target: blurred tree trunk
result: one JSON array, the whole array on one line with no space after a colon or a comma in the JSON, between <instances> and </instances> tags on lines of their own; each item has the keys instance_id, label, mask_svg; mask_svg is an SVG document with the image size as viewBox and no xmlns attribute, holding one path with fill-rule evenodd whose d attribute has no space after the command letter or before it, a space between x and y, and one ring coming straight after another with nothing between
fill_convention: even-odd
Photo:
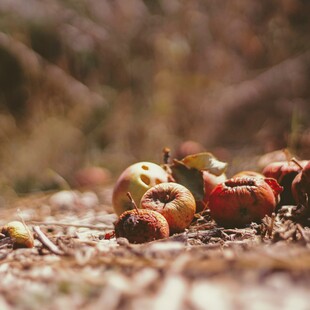
<instances>
[{"instance_id":1,"label":"blurred tree trunk","mask_svg":"<svg viewBox=\"0 0 310 310\"><path fill-rule=\"evenodd\" d=\"M206 99L205 111L204 115L208 115L208 122L206 122L207 132L213 132L214 134L206 136L207 141L205 141L205 145L213 145L225 138L225 133L232 135L233 133L228 131L229 123L234 121L239 122L239 126L242 131L243 123L247 118L251 118L250 122L254 123L259 121L255 114L257 110L265 111L263 115L267 118L273 118L276 122L278 116L268 114L275 103L282 99L291 100L295 98L309 98L310 88L309 90L310 70L310 51L307 52L285 61L260 74L254 79L245 81L237 85L228 87L213 96ZM309 105L305 100L304 105L307 110L302 112L309 112ZM251 131L244 134L250 135ZM213 102L213 108L209 108ZM249 111L253 112L252 116ZM307 121L309 126L309 119Z\"/></svg>"}]
</instances>

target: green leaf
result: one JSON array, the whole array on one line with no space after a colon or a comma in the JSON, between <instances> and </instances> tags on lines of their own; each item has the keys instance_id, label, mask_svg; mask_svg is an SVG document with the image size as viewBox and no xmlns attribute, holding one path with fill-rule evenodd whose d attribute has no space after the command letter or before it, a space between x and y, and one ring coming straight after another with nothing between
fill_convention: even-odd
<instances>
[{"instance_id":1,"label":"green leaf","mask_svg":"<svg viewBox=\"0 0 310 310\"><path fill-rule=\"evenodd\" d=\"M194 168L198 170L205 170L217 176L221 175L222 174L226 171L227 167L227 163L220 161L213 156L214 155L209 152L201 152L203 153L192 154L194 155L189 155L182 159L181 162L189 168Z\"/></svg>"}]
</instances>

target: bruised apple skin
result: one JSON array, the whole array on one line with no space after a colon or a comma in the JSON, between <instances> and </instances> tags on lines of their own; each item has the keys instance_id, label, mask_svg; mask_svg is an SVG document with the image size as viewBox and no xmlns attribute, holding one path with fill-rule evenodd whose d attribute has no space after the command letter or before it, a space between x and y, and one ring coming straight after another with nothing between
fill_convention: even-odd
<instances>
[{"instance_id":1,"label":"bruised apple skin","mask_svg":"<svg viewBox=\"0 0 310 310\"><path fill-rule=\"evenodd\" d=\"M281 161L277 162L273 162L269 164L263 169L262 173L265 177L270 178L275 178L278 182L284 189L280 196L280 202L278 207L285 205L292 205L295 201L291 189L293 180L296 176L302 169L307 163L307 161L300 161L298 165L293 161Z\"/></svg>"},{"instance_id":2,"label":"bruised apple skin","mask_svg":"<svg viewBox=\"0 0 310 310\"><path fill-rule=\"evenodd\" d=\"M143 196L140 203L140 207L144 209L154 210L162 214L166 219L169 225L170 229L170 233L180 232L189 226L193 219L196 211L196 203L194 198L191 192L187 188L182 185L175 183L169 182L171 183L162 183L155 186L149 189Z\"/></svg>"},{"instance_id":3,"label":"bruised apple skin","mask_svg":"<svg viewBox=\"0 0 310 310\"><path fill-rule=\"evenodd\" d=\"M115 224L115 236L127 238L130 243L143 243L165 238L169 238L169 227L168 223L164 217L159 213L155 211L149 210L145 210L131 209L133 210L128 210L123 213Z\"/></svg>"},{"instance_id":4,"label":"bruised apple skin","mask_svg":"<svg viewBox=\"0 0 310 310\"><path fill-rule=\"evenodd\" d=\"M149 162L140 162L132 165L125 169L119 177L114 187L112 197L112 203L114 210L117 215L121 215L124 211L132 209L132 203L128 199L127 192L130 192L134 201L139 205L141 198L146 191L153 186L160 183L164 182L168 182L168 174L163 168L156 164Z\"/></svg>"},{"instance_id":5,"label":"bruised apple skin","mask_svg":"<svg viewBox=\"0 0 310 310\"><path fill-rule=\"evenodd\" d=\"M211 217L220 225L227 227L241 227L251 223L252 222L260 222L265 215L270 215L274 212L277 202L276 196L284 189L273 179L265 179L253 177L238 177L227 180L223 183L218 185L211 193L208 206L210 210Z\"/></svg>"}]
</instances>

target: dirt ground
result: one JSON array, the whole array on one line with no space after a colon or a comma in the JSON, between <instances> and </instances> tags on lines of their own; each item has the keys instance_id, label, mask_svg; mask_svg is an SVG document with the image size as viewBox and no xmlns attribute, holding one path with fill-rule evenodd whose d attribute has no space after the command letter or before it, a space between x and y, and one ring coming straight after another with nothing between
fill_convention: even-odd
<instances>
[{"instance_id":1,"label":"dirt ground","mask_svg":"<svg viewBox=\"0 0 310 310\"><path fill-rule=\"evenodd\" d=\"M111 234L116 217L110 203L111 189L107 188L101 191L78 193L78 199L73 202L64 200L60 203L51 198L54 194L41 194L18 199L7 208L0 211L1 225L21 217L35 233L35 247L31 249L13 249L11 242L0 241L0 278L1 286L0 309L176 309L309 309L310 259L310 229L289 219L288 210L281 218L278 214L273 224L271 218L265 218L262 224L253 224L249 227L241 229L226 229L216 226L206 211L198 215L190 227L186 232L172 236L168 239L139 245L132 245L125 239L116 239ZM41 239L39 235L46 236L53 246ZM86 196L99 199L83 200Z\"/></svg>"}]
</instances>

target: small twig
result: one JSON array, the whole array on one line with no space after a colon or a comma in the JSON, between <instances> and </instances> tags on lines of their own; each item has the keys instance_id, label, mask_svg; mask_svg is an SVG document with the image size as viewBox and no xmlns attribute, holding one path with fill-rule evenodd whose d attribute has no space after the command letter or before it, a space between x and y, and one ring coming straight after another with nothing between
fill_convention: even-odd
<instances>
[{"instance_id":1,"label":"small twig","mask_svg":"<svg viewBox=\"0 0 310 310\"><path fill-rule=\"evenodd\" d=\"M294 163L302 170L303 168L296 158L294 157L290 159L292 160L291 161Z\"/></svg>"},{"instance_id":2,"label":"small twig","mask_svg":"<svg viewBox=\"0 0 310 310\"><path fill-rule=\"evenodd\" d=\"M136 203L133 198L131 194L129 193L131 192L127 192L127 197L129 198L132 205L139 215L139 210L136 204Z\"/></svg>"},{"instance_id":3,"label":"small twig","mask_svg":"<svg viewBox=\"0 0 310 310\"><path fill-rule=\"evenodd\" d=\"M17 214L21 221L23 225L29 236L30 241L32 244L33 246L34 242L34 239L32 234L30 230L26 224L21 214L21 213L20 209L17 209Z\"/></svg>"},{"instance_id":4,"label":"small twig","mask_svg":"<svg viewBox=\"0 0 310 310\"><path fill-rule=\"evenodd\" d=\"M112 228L112 226L98 226L94 225L78 224L69 223L51 222L46 222L34 221L30 221L28 222L35 225L54 226L67 227L86 228L97 230L108 230Z\"/></svg>"},{"instance_id":5,"label":"small twig","mask_svg":"<svg viewBox=\"0 0 310 310\"><path fill-rule=\"evenodd\" d=\"M0 240L0 249L7 246L7 245L11 245L15 243L14 242L15 240L10 237L6 237Z\"/></svg>"},{"instance_id":6,"label":"small twig","mask_svg":"<svg viewBox=\"0 0 310 310\"><path fill-rule=\"evenodd\" d=\"M169 162L170 156L170 148L166 147L163 149L163 161L166 166Z\"/></svg>"},{"instance_id":7,"label":"small twig","mask_svg":"<svg viewBox=\"0 0 310 310\"><path fill-rule=\"evenodd\" d=\"M296 232L296 227L294 227L288 230L280 232L282 231L279 231L275 233L276 237L274 237L274 241L275 239L276 241L279 236L281 240L287 240L292 237L293 237Z\"/></svg>"},{"instance_id":8,"label":"small twig","mask_svg":"<svg viewBox=\"0 0 310 310\"><path fill-rule=\"evenodd\" d=\"M98 241L86 240L75 239L74 242L76 244L81 244L91 246L97 246L99 242Z\"/></svg>"},{"instance_id":9,"label":"small twig","mask_svg":"<svg viewBox=\"0 0 310 310\"><path fill-rule=\"evenodd\" d=\"M271 217L270 224L268 227L268 234L269 238L271 238L274 226L275 221L275 217L276 217L275 213L272 213Z\"/></svg>"},{"instance_id":10,"label":"small twig","mask_svg":"<svg viewBox=\"0 0 310 310\"><path fill-rule=\"evenodd\" d=\"M309 243L310 241L309 237L305 234L305 230L303 228L300 224L297 224L296 227L304 241L307 243Z\"/></svg>"},{"instance_id":11,"label":"small twig","mask_svg":"<svg viewBox=\"0 0 310 310\"><path fill-rule=\"evenodd\" d=\"M247 234L251 234L251 231L246 229L224 229L224 232L228 234L239 234L243 235Z\"/></svg>"},{"instance_id":12,"label":"small twig","mask_svg":"<svg viewBox=\"0 0 310 310\"><path fill-rule=\"evenodd\" d=\"M284 151L283 152L286 158L287 163L288 162L291 161L292 157L292 155L290 151L286 148L282 150Z\"/></svg>"},{"instance_id":13,"label":"small twig","mask_svg":"<svg viewBox=\"0 0 310 310\"><path fill-rule=\"evenodd\" d=\"M53 253L57 255L64 255L65 253L58 248L41 230L39 226L34 226L33 229L36 234L37 239L49 250Z\"/></svg>"}]
</instances>

